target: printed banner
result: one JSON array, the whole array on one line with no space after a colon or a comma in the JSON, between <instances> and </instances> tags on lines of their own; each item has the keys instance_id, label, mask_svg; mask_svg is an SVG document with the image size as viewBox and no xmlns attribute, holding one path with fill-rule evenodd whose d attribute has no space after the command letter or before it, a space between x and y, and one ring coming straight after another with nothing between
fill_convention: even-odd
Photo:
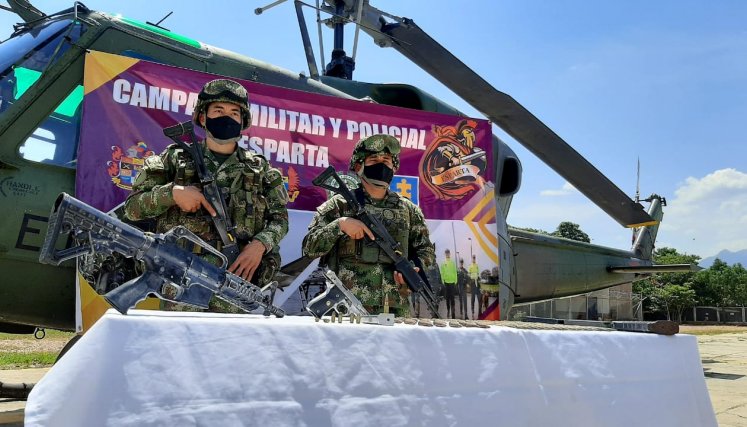
<instances>
[{"instance_id":1,"label":"printed banner","mask_svg":"<svg viewBox=\"0 0 747 427\"><path fill-rule=\"evenodd\" d=\"M281 245L282 260L289 263L300 256L300 243L314 211L327 197L325 191L312 185L312 179L331 164L340 173L352 175L348 167L354 145L360 139L376 133L386 133L397 138L401 143L400 167L391 183L391 190L409 198L421 208L428 222L441 259L445 248L460 252L469 265L468 253L478 254L482 270L498 266L493 175L492 133L489 121L420 111L310 93L235 79L247 88L251 105L251 127L244 132L240 145L262 155L283 173L289 196L291 231ZM84 100L76 184L76 197L104 211L112 210L125 200L146 156L160 153L171 141L163 135L162 128L190 119L200 90L206 82L220 77L214 75L101 52L90 52L85 57ZM195 127L198 137L203 137L201 128Z\"/></svg>"}]
</instances>

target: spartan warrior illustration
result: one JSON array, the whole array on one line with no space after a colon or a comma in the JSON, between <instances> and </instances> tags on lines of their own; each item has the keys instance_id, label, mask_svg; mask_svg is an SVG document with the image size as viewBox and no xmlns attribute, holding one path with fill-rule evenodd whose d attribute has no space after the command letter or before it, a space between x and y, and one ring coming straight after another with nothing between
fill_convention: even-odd
<instances>
[{"instance_id":1,"label":"spartan warrior illustration","mask_svg":"<svg viewBox=\"0 0 747 427\"><path fill-rule=\"evenodd\" d=\"M484 151L474 145L476 137L474 131L478 124L473 120L462 120L455 126L434 126L435 139L428 147L421 160L420 167L421 178L425 184L438 198L443 200L462 199L477 187L481 187L485 182L481 176L486 167L486 156Z\"/></svg>"}]
</instances>

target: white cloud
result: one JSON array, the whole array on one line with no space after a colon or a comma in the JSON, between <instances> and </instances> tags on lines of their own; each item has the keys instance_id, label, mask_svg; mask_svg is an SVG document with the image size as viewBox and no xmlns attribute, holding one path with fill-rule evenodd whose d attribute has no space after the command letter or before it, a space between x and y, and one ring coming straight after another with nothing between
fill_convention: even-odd
<instances>
[{"instance_id":1,"label":"white cloud","mask_svg":"<svg viewBox=\"0 0 747 427\"><path fill-rule=\"evenodd\" d=\"M714 255L724 249L735 251L747 249L747 173L734 169L721 169L702 177L690 177L680 183L673 197L668 198L656 244L657 247L672 247L681 252L707 257ZM546 190L541 193L542 197L518 196L511 208L508 223L515 226L537 228L552 232L561 221L570 221L580 224L581 228L592 238L592 243L628 250L630 243L630 231L621 227L596 206L574 190L564 193L573 187L566 183L561 190ZM563 197L553 197L562 193Z\"/></svg>"},{"instance_id":2,"label":"white cloud","mask_svg":"<svg viewBox=\"0 0 747 427\"><path fill-rule=\"evenodd\" d=\"M559 189L552 189L539 191L541 196L547 196L551 197L564 196L570 195L578 192L575 187L573 187L569 182L565 182L563 186Z\"/></svg>"},{"instance_id":3,"label":"white cloud","mask_svg":"<svg viewBox=\"0 0 747 427\"><path fill-rule=\"evenodd\" d=\"M747 249L747 173L731 168L718 170L701 178L688 177L675 192L675 196L664 209L665 215L661 226L659 246L671 246L681 251L700 255L704 257L713 255L724 249L735 251Z\"/></svg>"}]
</instances>

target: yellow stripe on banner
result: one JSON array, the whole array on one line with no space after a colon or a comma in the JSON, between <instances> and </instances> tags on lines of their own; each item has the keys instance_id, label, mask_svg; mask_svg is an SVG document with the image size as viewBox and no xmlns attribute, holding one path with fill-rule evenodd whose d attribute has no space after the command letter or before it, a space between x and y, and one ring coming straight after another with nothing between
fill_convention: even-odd
<instances>
[{"instance_id":1,"label":"yellow stripe on banner","mask_svg":"<svg viewBox=\"0 0 747 427\"><path fill-rule=\"evenodd\" d=\"M473 221L477 215L492 199L492 193L488 193L464 218L465 221Z\"/></svg>"},{"instance_id":2,"label":"yellow stripe on banner","mask_svg":"<svg viewBox=\"0 0 747 427\"><path fill-rule=\"evenodd\" d=\"M87 332L93 325L97 321L98 321L111 306L104 298L95 291L79 272L78 276L80 287L81 308L83 333ZM158 310L160 307L160 299L149 297L137 304L135 308L139 309Z\"/></svg>"},{"instance_id":3,"label":"yellow stripe on banner","mask_svg":"<svg viewBox=\"0 0 747 427\"><path fill-rule=\"evenodd\" d=\"M491 247L487 243L483 238L481 234L474 225L476 223L469 221L467 221L468 226L476 237L480 247L496 265L499 265L499 258L496 251Z\"/></svg>"},{"instance_id":4,"label":"yellow stripe on banner","mask_svg":"<svg viewBox=\"0 0 747 427\"><path fill-rule=\"evenodd\" d=\"M476 227L474 223L474 219L485 206L493 200L492 192L486 195L464 218L464 220L477 239L479 245L482 249L495 264L499 266L499 258L496 250L493 249L485 240L480 232ZM481 227L488 238L494 237L483 224ZM491 215L495 216L495 210L492 211ZM497 247L497 238L495 238L495 243Z\"/></svg>"},{"instance_id":5,"label":"yellow stripe on banner","mask_svg":"<svg viewBox=\"0 0 747 427\"><path fill-rule=\"evenodd\" d=\"M86 54L84 76L84 96L90 93L139 62L137 59L96 51L92 51Z\"/></svg>"},{"instance_id":6,"label":"yellow stripe on banner","mask_svg":"<svg viewBox=\"0 0 747 427\"><path fill-rule=\"evenodd\" d=\"M488 239L494 246L498 247L498 240L496 235L492 233L488 229L486 225L489 221L495 218L495 212L493 209L490 214L484 216L478 223L480 229L484 232Z\"/></svg>"}]
</instances>

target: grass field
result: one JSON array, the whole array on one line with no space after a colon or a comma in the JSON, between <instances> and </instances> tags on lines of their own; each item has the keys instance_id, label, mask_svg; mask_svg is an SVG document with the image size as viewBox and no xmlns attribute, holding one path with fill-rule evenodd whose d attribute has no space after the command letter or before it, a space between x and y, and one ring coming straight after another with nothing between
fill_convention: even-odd
<instances>
[{"instance_id":1,"label":"grass field","mask_svg":"<svg viewBox=\"0 0 747 427\"><path fill-rule=\"evenodd\" d=\"M46 337L38 341L33 335L21 335L0 333L0 370L9 369L17 369L47 367L53 365L58 355L64 346L75 334L70 332L64 332L52 330L46 330Z\"/></svg>"}]
</instances>

